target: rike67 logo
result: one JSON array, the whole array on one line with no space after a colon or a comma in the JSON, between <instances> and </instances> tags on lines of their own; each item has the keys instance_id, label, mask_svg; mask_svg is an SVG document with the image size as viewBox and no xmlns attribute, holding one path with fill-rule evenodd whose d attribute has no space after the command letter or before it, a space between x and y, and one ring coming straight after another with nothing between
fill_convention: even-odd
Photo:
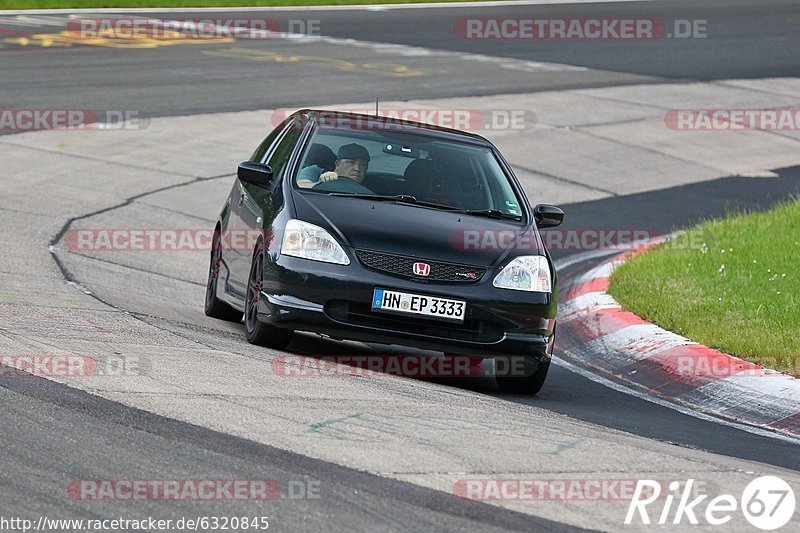
<instances>
[{"instance_id":1,"label":"rike67 logo","mask_svg":"<svg viewBox=\"0 0 800 533\"><path fill-rule=\"evenodd\" d=\"M793 488L786 482L777 476L762 476L750 482L745 488L738 499L733 494L723 494L708 500L709 494L698 494L694 490L694 479L689 479L683 484L678 481L669 482L667 494L662 494L662 484L654 480L638 480L624 523L628 525L635 524L677 525L682 524L698 525L703 523L714 526L725 525L737 514L741 512L749 524L760 530L776 530L786 525L793 517L796 503Z\"/></svg>"}]
</instances>

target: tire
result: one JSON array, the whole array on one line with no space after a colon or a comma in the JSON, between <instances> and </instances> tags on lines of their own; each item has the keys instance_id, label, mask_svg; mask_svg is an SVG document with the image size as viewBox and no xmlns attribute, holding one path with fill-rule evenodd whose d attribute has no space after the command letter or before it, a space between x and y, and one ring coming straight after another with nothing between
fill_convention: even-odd
<instances>
[{"instance_id":1,"label":"tire","mask_svg":"<svg viewBox=\"0 0 800 533\"><path fill-rule=\"evenodd\" d=\"M212 242L212 249L210 253L210 262L204 310L207 316L236 323L241 322L243 313L221 301L217 297L217 288L220 269L221 257L221 241L219 232L215 232Z\"/></svg>"},{"instance_id":2,"label":"tire","mask_svg":"<svg viewBox=\"0 0 800 533\"><path fill-rule=\"evenodd\" d=\"M260 298L263 276L264 257L262 252L255 252L251 268L245 302L245 334L248 341L252 344L280 350L285 349L290 342L293 334L292 330L279 328L260 322L257 317L258 303Z\"/></svg>"},{"instance_id":3,"label":"tire","mask_svg":"<svg viewBox=\"0 0 800 533\"><path fill-rule=\"evenodd\" d=\"M540 392L545 382L550 366L550 361L538 364L536 370L532 370L533 360L530 363L532 372L525 372L525 376L496 376L496 382L501 391L505 393L516 394L536 395Z\"/></svg>"}]
</instances>

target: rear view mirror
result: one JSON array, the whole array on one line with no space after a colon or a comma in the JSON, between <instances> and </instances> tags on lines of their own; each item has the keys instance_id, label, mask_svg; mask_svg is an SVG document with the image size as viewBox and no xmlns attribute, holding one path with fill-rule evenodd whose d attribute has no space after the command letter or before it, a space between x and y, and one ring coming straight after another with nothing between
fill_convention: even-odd
<instances>
[{"instance_id":1,"label":"rear view mirror","mask_svg":"<svg viewBox=\"0 0 800 533\"><path fill-rule=\"evenodd\" d=\"M273 176L273 172L270 166L264 164L252 162L243 162L239 165L237 174L240 181L259 186L267 186L272 180Z\"/></svg>"},{"instance_id":2,"label":"rear view mirror","mask_svg":"<svg viewBox=\"0 0 800 533\"><path fill-rule=\"evenodd\" d=\"M413 147L407 145L391 143L387 143L384 147L382 151L385 153L414 159L418 159L420 156L419 150Z\"/></svg>"},{"instance_id":3,"label":"rear view mirror","mask_svg":"<svg viewBox=\"0 0 800 533\"><path fill-rule=\"evenodd\" d=\"M552 205L546 204L537 204L534 209L534 215L538 228L550 228L559 226L563 221L565 215L562 209Z\"/></svg>"}]
</instances>

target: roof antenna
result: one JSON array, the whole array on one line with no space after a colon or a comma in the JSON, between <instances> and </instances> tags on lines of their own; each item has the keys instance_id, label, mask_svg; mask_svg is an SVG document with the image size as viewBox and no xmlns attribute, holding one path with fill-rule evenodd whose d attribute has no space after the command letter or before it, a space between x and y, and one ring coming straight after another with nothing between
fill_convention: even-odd
<instances>
[{"instance_id":1,"label":"roof antenna","mask_svg":"<svg viewBox=\"0 0 800 533\"><path fill-rule=\"evenodd\" d=\"M377 117L379 117L379 100L377 96L376 98L375 115Z\"/></svg>"}]
</instances>

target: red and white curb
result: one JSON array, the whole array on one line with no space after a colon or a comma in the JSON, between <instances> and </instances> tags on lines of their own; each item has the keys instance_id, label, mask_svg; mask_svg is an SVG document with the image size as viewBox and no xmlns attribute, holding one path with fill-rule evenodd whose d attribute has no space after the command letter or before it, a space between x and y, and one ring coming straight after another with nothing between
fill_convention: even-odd
<instances>
[{"instance_id":1,"label":"red and white curb","mask_svg":"<svg viewBox=\"0 0 800 533\"><path fill-rule=\"evenodd\" d=\"M632 255L630 251L613 257L579 277L565 290L560 307L559 329L561 333L557 346L564 357L646 390L651 394L696 410L740 423L778 432L794 437L800 437L800 380L720 352L663 329L624 309L607 291L612 271ZM664 241L660 239L648 243L633 252L639 253Z\"/></svg>"}]
</instances>

